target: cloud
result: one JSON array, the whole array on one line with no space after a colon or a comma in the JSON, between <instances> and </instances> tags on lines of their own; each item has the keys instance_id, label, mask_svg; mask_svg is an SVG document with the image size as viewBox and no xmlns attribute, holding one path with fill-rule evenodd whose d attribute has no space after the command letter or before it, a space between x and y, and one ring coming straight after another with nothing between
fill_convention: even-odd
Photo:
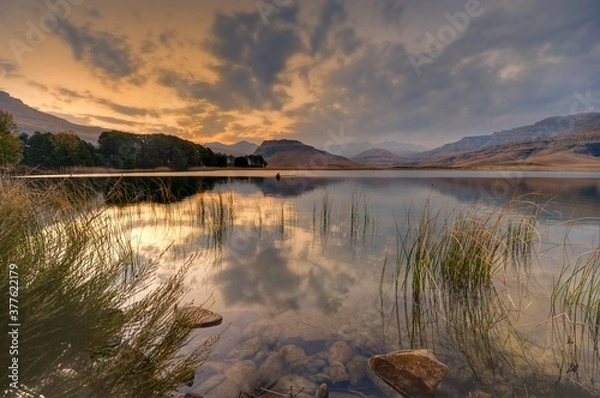
<instances>
[{"instance_id":1,"label":"cloud","mask_svg":"<svg viewBox=\"0 0 600 398\"><path fill-rule=\"evenodd\" d=\"M295 8L286 8L270 23L266 26L258 13L237 12L230 15L217 13L211 29L211 37L202 46L218 61L209 68L217 75L216 81L206 81L197 79L192 76L186 76L177 71L169 70L161 70L158 80L162 85L175 88L182 97L198 100L205 100L225 111L237 109L280 109L289 98L284 87L287 82L283 75L290 58L301 51L302 43L297 31L293 27L297 12Z\"/></svg>"},{"instance_id":2,"label":"cloud","mask_svg":"<svg viewBox=\"0 0 600 398\"><path fill-rule=\"evenodd\" d=\"M322 8L316 25L310 37L310 48L313 55L319 52L323 48L327 46L328 36L331 29L336 25L345 22L347 18L347 13L344 4L341 0L327 0Z\"/></svg>"},{"instance_id":3,"label":"cloud","mask_svg":"<svg viewBox=\"0 0 600 398\"><path fill-rule=\"evenodd\" d=\"M95 102L101 105L105 106L114 111L120 114L133 117L136 116L144 116L159 117L159 113L157 111L146 108L135 107L122 105L109 100L99 98L101 99L95 99Z\"/></svg>"},{"instance_id":4,"label":"cloud","mask_svg":"<svg viewBox=\"0 0 600 398\"><path fill-rule=\"evenodd\" d=\"M373 5L379 12L381 16L385 23L390 24L398 23L398 22L404 13L404 6L402 0L376 0L375 4Z\"/></svg>"},{"instance_id":5,"label":"cloud","mask_svg":"<svg viewBox=\"0 0 600 398\"><path fill-rule=\"evenodd\" d=\"M83 63L100 72L108 78L119 79L136 76L140 69L140 62L134 54L130 45L124 37L120 37L108 32L95 31L89 26L76 27L67 21L63 21L59 26L57 30L58 36L69 45L76 60Z\"/></svg>"},{"instance_id":6,"label":"cloud","mask_svg":"<svg viewBox=\"0 0 600 398\"><path fill-rule=\"evenodd\" d=\"M422 138L442 142L459 136L490 133L504 127L529 123L550 115L568 113L573 94L577 87L594 89L600 86L594 67L600 53L600 13L591 13L592 2L580 0L576 8L561 2L538 3L530 9L513 10L501 6L489 9L480 17L471 19L469 27L444 48L443 52L417 74L411 63L404 42L380 43L363 41L363 45L354 47L355 55L342 61L321 75L306 73L309 84L318 87L312 101L285 113L297 121L292 128L298 138L319 145L330 139L325 132L343 127L351 140L368 134L370 140L397 139L414 139L418 133ZM446 11L439 9L440 16Z\"/></svg>"},{"instance_id":7,"label":"cloud","mask_svg":"<svg viewBox=\"0 0 600 398\"><path fill-rule=\"evenodd\" d=\"M7 77L13 77L17 75L18 67L18 65L13 62L12 61L0 58L0 75L3 75Z\"/></svg>"},{"instance_id":8,"label":"cloud","mask_svg":"<svg viewBox=\"0 0 600 398\"><path fill-rule=\"evenodd\" d=\"M140 126L141 125L137 122L132 121L114 117L101 115L83 115L84 118L92 118L106 123L120 125L132 127L136 127L136 128Z\"/></svg>"}]
</instances>

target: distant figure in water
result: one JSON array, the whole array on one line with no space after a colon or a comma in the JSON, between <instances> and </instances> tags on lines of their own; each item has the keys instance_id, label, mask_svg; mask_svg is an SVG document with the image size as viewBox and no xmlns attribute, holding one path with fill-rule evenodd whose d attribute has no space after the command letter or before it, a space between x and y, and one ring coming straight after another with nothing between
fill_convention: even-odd
<instances>
[{"instance_id":1,"label":"distant figure in water","mask_svg":"<svg viewBox=\"0 0 600 398\"><path fill-rule=\"evenodd\" d=\"M280 173L277 173L276 176L275 175L277 181L278 181L282 178L281 177Z\"/></svg>"}]
</instances>

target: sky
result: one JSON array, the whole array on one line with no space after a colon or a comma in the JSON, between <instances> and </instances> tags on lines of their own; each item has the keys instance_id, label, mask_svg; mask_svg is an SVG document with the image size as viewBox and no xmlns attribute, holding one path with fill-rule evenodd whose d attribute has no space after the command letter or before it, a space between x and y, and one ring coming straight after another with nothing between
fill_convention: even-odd
<instances>
[{"instance_id":1,"label":"sky","mask_svg":"<svg viewBox=\"0 0 600 398\"><path fill-rule=\"evenodd\" d=\"M546 117L600 110L600 0L168 0L0 0L0 89L36 108L76 123L132 132L173 134L200 143L215 141L232 143L243 140L259 143L266 139L296 139L320 147L368 141L374 143L391 140L433 147L471 135L479 135L533 123Z\"/></svg>"}]
</instances>

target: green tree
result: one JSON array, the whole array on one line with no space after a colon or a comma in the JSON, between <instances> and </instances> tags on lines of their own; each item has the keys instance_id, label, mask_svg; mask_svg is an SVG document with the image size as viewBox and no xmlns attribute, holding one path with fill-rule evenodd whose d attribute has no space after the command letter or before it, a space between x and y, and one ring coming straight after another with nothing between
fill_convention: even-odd
<instances>
[{"instance_id":1,"label":"green tree","mask_svg":"<svg viewBox=\"0 0 600 398\"><path fill-rule=\"evenodd\" d=\"M44 169L52 169L62 167L70 167L79 166L90 167L99 165L99 161L96 153L96 149L91 144L84 141L74 134L66 133L59 133L55 135L48 133L41 133L37 132L26 140L23 163L28 166L37 167Z\"/></svg>"},{"instance_id":2,"label":"green tree","mask_svg":"<svg viewBox=\"0 0 600 398\"><path fill-rule=\"evenodd\" d=\"M12 115L7 112L0 111L0 165L7 166L13 166L19 163L23 158L23 150L21 142L17 135L18 131L16 123L15 123Z\"/></svg>"},{"instance_id":3,"label":"green tree","mask_svg":"<svg viewBox=\"0 0 600 398\"><path fill-rule=\"evenodd\" d=\"M51 133L45 133L35 132L32 136L28 138L24 153L24 157L23 164L33 167L38 167L44 169L53 168L57 166L56 159L54 151L53 136Z\"/></svg>"},{"instance_id":4,"label":"green tree","mask_svg":"<svg viewBox=\"0 0 600 398\"><path fill-rule=\"evenodd\" d=\"M96 165L95 152L93 147L74 134L64 133L59 133L54 135L52 141L54 145L54 149L55 157L59 167L87 166L88 167Z\"/></svg>"},{"instance_id":5,"label":"green tree","mask_svg":"<svg viewBox=\"0 0 600 398\"><path fill-rule=\"evenodd\" d=\"M249 163L247 158L245 157L236 157L234 160L234 167L245 168L245 167L249 167Z\"/></svg>"}]
</instances>

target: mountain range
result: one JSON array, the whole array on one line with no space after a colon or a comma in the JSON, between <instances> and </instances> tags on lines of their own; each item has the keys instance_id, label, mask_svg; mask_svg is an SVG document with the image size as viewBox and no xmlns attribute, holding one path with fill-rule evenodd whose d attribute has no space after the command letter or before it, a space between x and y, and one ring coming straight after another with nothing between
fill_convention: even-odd
<instances>
[{"instance_id":1,"label":"mountain range","mask_svg":"<svg viewBox=\"0 0 600 398\"><path fill-rule=\"evenodd\" d=\"M600 113L583 113L574 115L550 117L531 125L505 130L488 135L465 137L458 141L444 145L433 150L407 157L398 165L428 167L480 167L488 165L505 166L523 165L556 166L575 166L585 164L594 165L600 158L600 151L595 150L600 144Z\"/></svg>"},{"instance_id":2,"label":"mountain range","mask_svg":"<svg viewBox=\"0 0 600 398\"><path fill-rule=\"evenodd\" d=\"M428 150L424 146L394 141L386 141L381 143L375 144L369 142L349 143L345 144L331 145L323 149L333 154L351 158L369 150L378 149L384 149L395 155L402 156L414 153L422 152Z\"/></svg>"},{"instance_id":3,"label":"mountain range","mask_svg":"<svg viewBox=\"0 0 600 398\"><path fill-rule=\"evenodd\" d=\"M254 154L263 156L271 168L334 168L338 169L368 167L443 167L466 168L511 167L515 166L551 168L600 168L600 113L583 113L574 115L549 117L530 125L500 131L487 135L467 136L457 141L429 150L417 145L389 141L381 144L373 144L366 142L330 146L327 151L293 140L266 140L259 146L245 140L232 145L215 142L204 144L214 151L235 156ZM0 110L9 112L14 118L21 133L48 132L71 132L94 144L104 128L78 125L28 106L20 100L0 90Z\"/></svg>"}]
</instances>

